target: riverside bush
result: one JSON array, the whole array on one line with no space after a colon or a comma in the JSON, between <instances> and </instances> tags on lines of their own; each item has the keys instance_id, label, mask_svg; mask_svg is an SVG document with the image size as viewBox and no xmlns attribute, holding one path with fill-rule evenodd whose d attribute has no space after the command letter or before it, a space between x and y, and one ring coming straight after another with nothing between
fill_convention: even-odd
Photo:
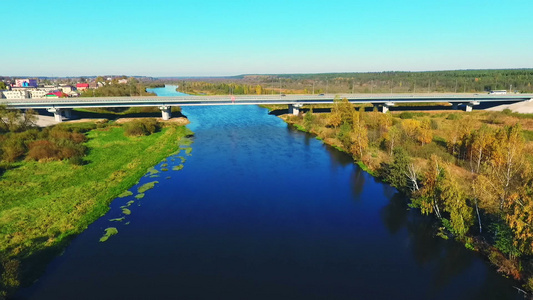
<instances>
[{"instance_id":1,"label":"riverside bush","mask_svg":"<svg viewBox=\"0 0 533 300\"><path fill-rule=\"evenodd\" d=\"M145 119L143 120L137 120L124 124L124 132L126 136L146 136L152 134L160 129L160 124L157 120L153 119Z\"/></svg>"}]
</instances>

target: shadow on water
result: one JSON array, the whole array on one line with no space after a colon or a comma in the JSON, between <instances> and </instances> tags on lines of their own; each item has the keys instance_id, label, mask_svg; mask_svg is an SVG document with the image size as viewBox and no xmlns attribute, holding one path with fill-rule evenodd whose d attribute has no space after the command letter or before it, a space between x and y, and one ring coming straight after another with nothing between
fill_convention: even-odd
<instances>
[{"instance_id":1,"label":"shadow on water","mask_svg":"<svg viewBox=\"0 0 533 300\"><path fill-rule=\"evenodd\" d=\"M416 209L408 208L409 199L396 191L380 212L380 216L385 226L391 235L401 235L402 230L406 230L409 237L408 244L415 262L424 269L431 269L433 274L428 289L428 298L437 298L441 295L448 293L451 287L462 288L465 292L460 294L461 299L509 299L509 286L520 285L512 280L500 279L501 275L494 271L479 274L477 270L483 268L486 263L481 260L478 254L465 249L461 242L455 242L452 238L445 240L436 236L438 229L438 224L432 216L424 216ZM389 195L394 189L384 185L384 194ZM479 288L467 289L461 286L479 286ZM518 294L511 299L519 299L522 297Z\"/></svg>"}]
</instances>

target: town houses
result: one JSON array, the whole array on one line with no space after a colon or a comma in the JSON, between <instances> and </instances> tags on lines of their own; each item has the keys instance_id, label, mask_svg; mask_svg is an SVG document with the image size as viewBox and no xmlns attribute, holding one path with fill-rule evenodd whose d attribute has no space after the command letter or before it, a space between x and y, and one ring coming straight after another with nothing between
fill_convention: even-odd
<instances>
[{"instance_id":1,"label":"town houses","mask_svg":"<svg viewBox=\"0 0 533 300\"><path fill-rule=\"evenodd\" d=\"M4 80L0 80L0 98L11 99L40 98L40 99L49 98L78 97L84 91L90 89L95 89L111 83L112 81L117 84L128 84L128 79L120 77L118 78L114 78L108 77L107 80L101 77L97 77L93 82L80 82L67 84L51 83L50 80L44 80L40 83L38 78L20 78Z\"/></svg>"}]
</instances>

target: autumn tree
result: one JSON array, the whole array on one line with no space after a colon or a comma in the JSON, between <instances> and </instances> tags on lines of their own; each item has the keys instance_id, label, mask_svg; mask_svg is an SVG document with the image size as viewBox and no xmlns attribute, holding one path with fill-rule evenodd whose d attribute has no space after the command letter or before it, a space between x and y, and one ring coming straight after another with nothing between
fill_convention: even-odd
<instances>
[{"instance_id":1,"label":"autumn tree","mask_svg":"<svg viewBox=\"0 0 533 300\"><path fill-rule=\"evenodd\" d=\"M347 123L351 126L352 125L354 108L352 104L349 102L347 98L343 98L342 100L337 102L340 115L341 115L341 123Z\"/></svg>"},{"instance_id":2,"label":"autumn tree","mask_svg":"<svg viewBox=\"0 0 533 300\"><path fill-rule=\"evenodd\" d=\"M335 97L333 104L333 106L327 120L327 122L329 126L334 126L336 132L338 127L342 122L342 118L340 108L339 99Z\"/></svg>"},{"instance_id":3,"label":"autumn tree","mask_svg":"<svg viewBox=\"0 0 533 300\"><path fill-rule=\"evenodd\" d=\"M416 133L416 140L421 143L422 146L431 142L433 138L433 133L431 127L431 123L429 119L424 119L421 123L420 121L420 126L418 126Z\"/></svg>"},{"instance_id":4,"label":"autumn tree","mask_svg":"<svg viewBox=\"0 0 533 300\"><path fill-rule=\"evenodd\" d=\"M516 248L523 253L528 254L533 254L533 201L531 193L524 192L517 196L516 200L509 203L509 214L506 215L506 221L513 233L513 243Z\"/></svg>"},{"instance_id":5,"label":"autumn tree","mask_svg":"<svg viewBox=\"0 0 533 300\"><path fill-rule=\"evenodd\" d=\"M399 143L402 135L402 131L399 126L395 125L396 126L391 126L384 136L386 143L387 146L389 150L389 154L392 155L395 148Z\"/></svg>"},{"instance_id":6,"label":"autumn tree","mask_svg":"<svg viewBox=\"0 0 533 300\"><path fill-rule=\"evenodd\" d=\"M485 171L487 175L492 193L498 197L500 210L502 210L511 196L513 196L524 183L524 177L526 170L526 162L524 156L524 148L525 144L520 125L518 124L512 126L507 126L498 130L495 136L494 141L491 145L491 157L488 163Z\"/></svg>"},{"instance_id":7,"label":"autumn tree","mask_svg":"<svg viewBox=\"0 0 533 300\"><path fill-rule=\"evenodd\" d=\"M424 174L422 182L422 188L418 196L413 201L414 206L419 207L423 214L427 214L434 213L439 219L442 218L441 208L442 204L441 195L441 184L444 177L444 171L442 163L438 157L432 154L426 170Z\"/></svg>"},{"instance_id":8,"label":"autumn tree","mask_svg":"<svg viewBox=\"0 0 533 300\"><path fill-rule=\"evenodd\" d=\"M362 117L362 111L354 111L352 114L352 131L351 138L352 142L351 151L354 156L361 158L368 146L368 134L366 126L364 121Z\"/></svg>"},{"instance_id":9,"label":"autumn tree","mask_svg":"<svg viewBox=\"0 0 533 300\"><path fill-rule=\"evenodd\" d=\"M490 153L490 147L494 142L494 131L484 124L482 127L474 131L469 135L468 142L467 158L469 159L471 171L475 173L479 173L481 168L481 164L489 159Z\"/></svg>"},{"instance_id":10,"label":"autumn tree","mask_svg":"<svg viewBox=\"0 0 533 300\"><path fill-rule=\"evenodd\" d=\"M439 202L443 202L444 210L445 212L449 213L450 219L450 229L456 236L464 236L473 224L473 210L467 203L467 199L454 177L450 175L449 171L445 168L442 180L439 187L440 191L439 196L440 197Z\"/></svg>"},{"instance_id":11,"label":"autumn tree","mask_svg":"<svg viewBox=\"0 0 533 300\"><path fill-rule=\"evenodd\" d=\"M393 155L394 160L389 164L382 170L383 174L382 175L390 184L400 190L408 192L407 188L409 185L407 176L405 175L409 173L409 166L412 164L411 159L406 151L402 148L394 148Z\"/></svg>"}]
</instances>

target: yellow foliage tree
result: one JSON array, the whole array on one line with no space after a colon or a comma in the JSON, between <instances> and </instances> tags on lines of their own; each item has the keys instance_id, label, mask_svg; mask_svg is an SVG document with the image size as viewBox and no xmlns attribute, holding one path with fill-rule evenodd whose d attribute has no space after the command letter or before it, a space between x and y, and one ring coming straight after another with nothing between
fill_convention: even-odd
<instances>
[{"instance_id":1,"label":"yellow foliage tree","mask_svg":"<svg viewBox=\"0 0 533 300\"><path fill-rule=\"evenodd\" d=\"M351 151L354 156L361 158L368 146L368 132L364 120L362 119L361 112L354 111L352 115L352 133L351 135L352 143Z\"/></svg>"}]
</instances>

